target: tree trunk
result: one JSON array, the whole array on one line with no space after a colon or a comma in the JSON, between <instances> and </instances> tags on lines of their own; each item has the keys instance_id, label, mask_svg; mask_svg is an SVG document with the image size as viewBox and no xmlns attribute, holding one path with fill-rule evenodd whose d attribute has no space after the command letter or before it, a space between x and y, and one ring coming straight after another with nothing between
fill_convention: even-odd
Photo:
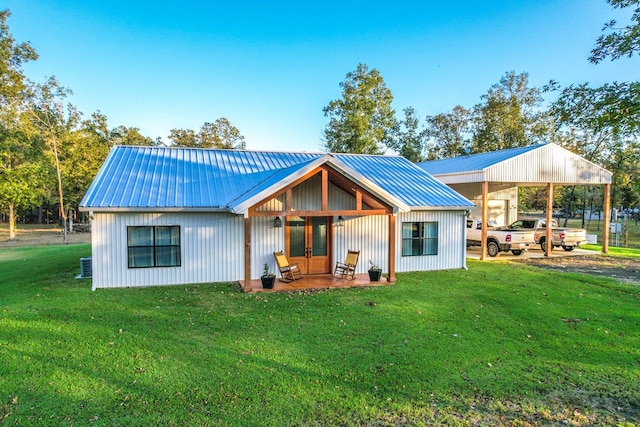
<instances>
[{"instance_id":1,"label":"tree trunk","mask_svg":"<svg viewBox=\"0 0 640 427\"><path fill-rule=\"evenodd\" d=\"M64 207L63 192L61 173L61 168L58 153L57 141L54 136L50 142L52 146L54 155L57 176L59 199L60 207L59 211L61 216L63 228L63 243L67 244L67 226L66 228L67 219L66 212Z\"/></svg>"},{"instance_id":2,"label":"tree trunk","mask_svg":"<svg viewBox=\"0 0 640 427\"><path fill-rule=\"evenodd\" d=\"M61 223L62 225L63 239L63 243L66 244L67 242L67 228L66 224L67 224L65 212L61 209L59 211Z\"/></svg>"},{"instance_id":3,"label":"tree trunk","mask_svg":"<svg viewBox=\"0 0 640 427\"><path fill-rule=\"evenodd\" d=\"M74 211L70 210L68 212L68 229L69 233L73 233L73 212Z\"/></svg>"},{"instance_id":4,"label":"tree trunk","mask_svg":"<svg viewBox=\"0 0 640 427\"><path fill-rule=\"evenodd\" d=\"M43 208L41 204L38 208L38 215L37 222L38 224L42 224L43 222Z\"/></svg>"},{"instance_id":5,"label":"tree trunk","mask_svg":"<svg viewBox=\"0 0 640 427\"><path fill-rule=\"evenodd\" d=\"M9 206L9 240L15 240L16 236L15 231L15 222L14 209L14 205L10 203Z\"/></svg>"}]
</instances>

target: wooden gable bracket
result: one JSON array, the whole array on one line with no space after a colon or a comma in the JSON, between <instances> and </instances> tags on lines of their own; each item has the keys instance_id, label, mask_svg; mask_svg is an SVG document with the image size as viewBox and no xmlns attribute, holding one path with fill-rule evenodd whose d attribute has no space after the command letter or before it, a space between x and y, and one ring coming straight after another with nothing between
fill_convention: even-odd
<instances>
[{"instance_id":1,"label":"wooden gable bracket","mask_svg":"<svg viewBox=\"0 0 640 427\"><path fill-rule=\"evenodd\" d=\"M327 166L323 165L299 178L278 192L264 199L252 206L248 210L248 217L267 216L340 216L388 215L393 213L393 207L384 202L354 182L345 178L342 179L342 185L348 183L351 190L354 190L354 196L356 200L356 205L355 209L340 210L329 210L329 189L330 175L336 176L342 176ZM321 210L306 211L294 210L291 204L292 196L292 189L314 176L320 174L321 176ZM274 198L284 194L285 196L285 203L284 210L274 211L258 210L258 208ZM363 196L373 201L377 202L378 206L371 209L363 209ZM333 182L345 191L350 192L338 183Z\"/></svg>"}]
</instances>

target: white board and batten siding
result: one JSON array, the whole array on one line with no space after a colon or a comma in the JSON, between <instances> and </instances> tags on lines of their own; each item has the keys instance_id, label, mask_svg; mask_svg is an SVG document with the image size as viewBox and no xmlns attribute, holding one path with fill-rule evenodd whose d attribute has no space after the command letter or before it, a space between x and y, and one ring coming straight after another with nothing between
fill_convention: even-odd
<instances>
[{"instance_id":1,"label":"white board and batten siding","mask_svg":"<svg viewBox=\"0 0 640 427\"><path fill-rule=\"evenodd\" d=\"M369 260L380 266L384 271L388 271L388 247L387 243L388 235L388 216L374 215L372 216L350 217L345 217L344 226L340 227L334 226L333 252L336 259L335 261L344 261L348 250L355 250L360 251L359 261L356 270L356 274L365 273L369 267Z\"/></svg>"},{"instance_id":2,"label":"white board and batten siding","mask_svg":"<svg viewBox=\"0 0 640 427\"><path fill-rule=\"evenodd\" d=\"M239 281L244 277L244 218L240 215L220 213L95 213L92 228L93 288L127 287ZM398 214L396 222L396 272L465 268L465 220L463 211L413 211ZM357 273L367 273L370 260L388 272L388 232L389 218L384 214L371 216L345 217L344 226L337 226L337 217L333 217L332 240L333 265L336 261L343 261L349 249L361 251ZM127 226L151 226L156 225L180 225L181 267L142 268L128 268ZM273 252L285 249L285 227L274 228L274 217L252 217L251 222L251 277L255 279L262 275L264 264L268 264L271 272L277 272ZM427 222L439 222L438 255L402 257L402 222ZM330 205L335 209L351 209L354 204L353 197L331 185ZM314 209L317 198L307 197L300 193L295 204L302 209ZM307 192L313 192L313 188L307 188Z\"/></svg>"},{"instance_id":3,"label":"white board and batten siding","mask_svg":"<svg viewBox=\"0 0 640 427\"><path fill-rule=\"evenodd\" d=\"M466 211L414 211L398 214L396 238L396 272L427 271L466 268ZM402 222L438 222L438 255L410 256L402 256Z\"/></svg>"},{"instance_id":4,"label":"white board and batten siding","mask_svg":"<svg viewBox=\"0 0 640 427\"><path fill-rule=\"evenodd\" d=\"M262 275L265 263L268 264L271 273L278 274L278 271L273 253L280 250L285 251L285 235L284 218L282 218L283 226L278 228L274 227L274 217L253 217L251 220L251 278L256 279ZM240 275L234 280L240 280L244 276ZM242 264L244 267L244 258Z\"/></svg>"},{"instance_id":5,"label":"white board and batten siding","mask_svg":"<svg viewBox=\"0 0 640 427\"><path fill-rule=\"evenodd\" d=\"M128 287L156 285L170 285L214 282L235 281L244 275L244 225L242 216L216 213L95 213L92 225L93 288ZM128 268L127 241L127 226L153 226L156 225L180 225L181 267L146 268Z\"/></svg>"},{"instance_id":6,"label":"white board and batten siding","mask_svg":"<svg viewBox=\"0 0 640 427\"><path fill-rule=\"evenodd\" d=\"M396 272L427 271L433 270L466 268L466 211L413 211L405 213L398 213L396 220ZM369 267L369 260L381 267L383 271L388 272L388 247L387 243L389 222L387 216L364 216L360 217L346 217L344 227L334 227L334 235L333 250L337 260L346 255L348 249L355 250L360 250L360 259L356 272L365 273ZM402 256L402 222L438 222L438 255L408 256Z\"/></svg>"}]
</instances>

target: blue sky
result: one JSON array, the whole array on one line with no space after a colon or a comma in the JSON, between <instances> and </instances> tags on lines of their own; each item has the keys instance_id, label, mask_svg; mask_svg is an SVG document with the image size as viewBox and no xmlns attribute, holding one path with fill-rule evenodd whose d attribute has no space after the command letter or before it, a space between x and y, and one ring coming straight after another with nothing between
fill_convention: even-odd
<instances>
[{"instance_id":1,"label":"blue sky","mask_svg":"<svg viewBox=\"0 0 640 427\"><path fill-rule=\"evenodd\" d=\"M10 30L18 41L29 41L40 55L40 59L25 66L27 77L39 81L52 74L74 92L71 101L87 116L98 109L108 117L110 126L138 127L145 136L166 138L172 128L198 129L203 123L224 116L244 134L249 149L320 151L322 131L328 120L321 109L342 94L338 84L361 62L380 71L394 97L394 106L400 119L404 107L413 106L423 122L425 116L445 112L457 105L472 107L507 71L528 72L531 86L540 86L553 79L564 86L587 81L595 85L613 81L638 80L638 58L594 65L586 61L604 23L615 17L625 23L629 12L614 11L604 0L466 1L321 1L206 1L4 0L0 7L11 9Z\"/></svg>"}]
</instances>

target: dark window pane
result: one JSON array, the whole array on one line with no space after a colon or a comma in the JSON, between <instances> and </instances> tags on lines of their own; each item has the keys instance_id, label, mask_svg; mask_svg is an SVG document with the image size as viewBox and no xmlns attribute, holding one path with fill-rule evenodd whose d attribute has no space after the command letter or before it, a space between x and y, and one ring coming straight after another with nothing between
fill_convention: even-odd
<instances>
[{"instance_id":1,"label":"dark window pane","mask_svg":"<svg viewBox=\"0 0 640 427\"><path fill-rule=\"evenodd\" d=\"M153 227L128 227L128 246L153 246Z\"/></svg>"},{"instance_id":2,"label":"dark window pane","mask_svg":"<svg viewBox=\"0 0 640 427\"><path fill-rule=\"evenodd\" d=\"M154 267L154 252L153 247L130 247L128 251L128 263L130 268Z\"/></svg>"},{"instance_id":3,"label":"dark window pane","mask_svg":"<svg viewBox=\"0 0 640 427\"><path fill-rule=\"evenodd\" d=\"M403 239L402 246L402 256L411 256L412 254L412 240L408 239Z\"/></svg>"},{"instance_id":4,"label":"dark window pane","mask_svg":"<svg viewBox=\"0 0 640 427\"><path fill-rule=\"evenodd\" d=\"M306 245L305 238L305 219L298 217L293 217L287 220L289 225L290 239L289 255L292 257L301 257L305 256L305 249Z\"/></svg>"},{"instance_id":5,"label":"dark window pane","mask_svg":"<svg viewBox=\"0 0 640 427\"><path fill-rule=\"evenodd\" d=\"M412 231L413 223L404 222L403 224L402 222L402 238L404 239L411 238L412 236Z\"/></svg>"},{"instance_id":6,"label":"dark window pane","mask_svg":"<svg viewBox=\"0 0 640 427\"><path fill-rule=\"evenodd\" d=\"M155 243L157 246L178 245L180 244L179 239L179 226L159 226L155 228Z\"/></svg>"},{"instance_id":7,"label":"dark window pane","mask_svg":"<svg viewBox=\"0 0 640 427\"><path fill-rule=\"evenodd\" d=\"M327 217L312 217L312 254L315 256L327 256Z\"/></svg>"},{"instance_id":8,"label":"dark window pane","mask_svg":"<svg viewBox=\"0 0 640 427\"><path fill-rule=\"evenodd\" d=\"M171 266L180 266L180 247L174 246L165 246L161 247L156 247L156 266L160 267Z\"/></svg>"}]
</instances>

